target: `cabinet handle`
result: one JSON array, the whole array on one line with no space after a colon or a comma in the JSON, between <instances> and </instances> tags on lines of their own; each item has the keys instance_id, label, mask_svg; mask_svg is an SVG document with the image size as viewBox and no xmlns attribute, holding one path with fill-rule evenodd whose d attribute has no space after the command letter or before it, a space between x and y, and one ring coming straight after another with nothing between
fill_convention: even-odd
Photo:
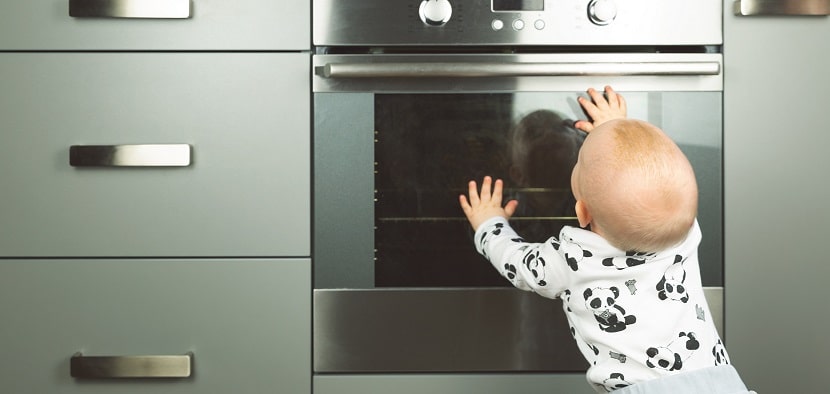
<instances>
[{"instance_id":1,"label":"cabinet handle","mask_svg":"<svg viewBox=\"0 0 830 394\"><path fill-rule=\"evenodd\" d=\"M190 0L69 0L69 13L70 17L99 18L149 18L172 19L185 19L191 17L191 5Z\"/></svg>"},{"instance_id":2,"label":"cabinet handle","mask_svg":"<svg viewBox=\"0 0 830 394\"><path fill-rule=\"evenodd\" d=\"M733 11L735 15L742 16L825 16L830 15L830 0L736 0L733 4Z\"/></svg>"},{"instance_id":3,"label":"cabinet handle","mask_svg":"<svg viewBox=\"0 0 830 394\"><path fill-rule=\"evenodd\" d=\"M70 165L74 167L179 167L191 166L191 146L187 144L139 144L137 145L74 145L70 147Z\"/></svg>"},{"instance_id":4,"label":"cabinet handle","mask_svg":"<svg viewBox=\"0 0 830 394\"><path fill-rule=\"evenodd\" d=\"M133 356L85 356L77 351L70 359L70 374L73 378L84 379L138 378L191 378L192 372L193 352L182 355L155 355Z\"/></svg>"}]
</instances>

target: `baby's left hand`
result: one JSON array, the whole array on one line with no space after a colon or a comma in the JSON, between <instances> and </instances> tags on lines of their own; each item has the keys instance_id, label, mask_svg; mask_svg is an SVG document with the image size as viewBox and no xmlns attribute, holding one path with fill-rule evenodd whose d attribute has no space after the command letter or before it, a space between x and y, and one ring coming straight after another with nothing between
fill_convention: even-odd
<instances>
[{"instance_id":1,"label":"baby's left hand","mask_svg":"<svg viewBox=\"0 0 830 394\"><path fill-rule=\"evenodd\" d=\"M627 105L623 96L615 92L609 85L604 88L604 94L590 87L587 92L591 98L591 101L581 96L577 98L584 111L590 116L591 120L578 120L574 125L576 128L588 133L603 123L616 119L625 119L627 116Z\"/></svg>"},{"instance_id":2,"label":"baby's left hand","mask_svg":"<svg viewBox=\"0 0 830 394\"><path fill-rule=\"evenodd\" d=\"M489 219L498 216L508 219L514 214L518 203L516 200L510 200L502 208L502 198L503 180L497 179L493 185L491 177L485 176L482 183L481 193L479 195L476 182L471 180L468 185L469 201L464 194L459 196L460 205L473 229L477 230L480 225ZM491 191L491 183L493 187Z\"/></svg>"}]
</instances>

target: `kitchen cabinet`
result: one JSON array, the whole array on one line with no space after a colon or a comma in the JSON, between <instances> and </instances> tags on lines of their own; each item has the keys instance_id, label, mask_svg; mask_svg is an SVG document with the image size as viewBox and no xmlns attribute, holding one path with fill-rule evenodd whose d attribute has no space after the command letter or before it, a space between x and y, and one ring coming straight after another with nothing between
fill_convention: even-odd
<instances>
[{"instance_id":1,"label":"kitchen cabinet","mask_svg":"<svg viewBox=\"0 0 830 394\"><path fill-rule=\"evenodd\" d=\"M180 259L85 259L77 260L0 260L0 309L4 318L0 330L4 358L0 372L0 392L12 394L35 393L232 393L309 393L310 298L301 296L310 292L310 265L308 259L216 259L202 260ZM178 379L73 379L70 375L70 359L77 351L86 356L182 355L191 352L193 377Z\"/></svg>"},{"instance_id":2,"label":"kitchen cabinet","mask_svg":"<svg viewBox=\"0 0 830 394\"><path fill-rule=\"evenodd\" d=\"M830 144L827 122L827 92L830 88L830 16L734 16L731 1L725 1L724 40L725 108L724 112L725 196L725 227L726 343L731 359L749 388L761 393L801 393L826 392L830 366L826 359L830 351L830 342L825 337L830 320L823 299L830 268L826 258L827 224L830 219L830 185L827 181L827 169L830 165L827 149Z\"/></svg>"},{"instance_id":3,"label":"kitchen cabinet","mask_svg":"<svg viewBox=\"0 0 830 394\"><path fill-rule=\"evenodd\" d=\"M311 393L310 124L310 0L291 3L289 16L285 3L265 0L140 0L140 4L184 4L189 14L183 18L137 17L96 14L95 4L123 12L112 4L139 4L133 0L10 0L0 4L0 183L0 310L4 322L0 326L0 393L229 393ZM145 356L176 356L187 361L188 376L173 378L88 378L72 375L72 365L111 356L129 360Z\"/></svg>"},{"instance_id":4,"label":"kitchen cabinet","mask_svg":"<svg viewBox=\"0 0 830 394\"><path fill-rule=\"evenodd\" d=\"M0 50L200 50L233 50L306 51L310 48L310 0L288 2L266 0L40 0L4 0L0 5ZM154 9L164 16L166 9L185 8L190 17L180 18L106 17L107 14L125 16L130 13L120 11L141 8L142 3L155 5ZM69 16L72 8L83 11L97 10L95 15Z\"/></svg>"},{"instance_id":5,"label":"kitchen cabinet","mask_svg":"<svg viewBox=\"0 0 830 394\"><path fill-rule=\"evenodd\" d=\"M308 256L310 252L310 152L308 72L309 55L301 53L28 53L0 53L0 113L0 167L6 169L0 176L5 191L0 195L0 206L15 208L0 210L0 253L7 256L186 256ZM77 167L70 166L71 145L190 144L191 164L185 167L143 167L139 168Z\"/></svg>"}]
</instances>

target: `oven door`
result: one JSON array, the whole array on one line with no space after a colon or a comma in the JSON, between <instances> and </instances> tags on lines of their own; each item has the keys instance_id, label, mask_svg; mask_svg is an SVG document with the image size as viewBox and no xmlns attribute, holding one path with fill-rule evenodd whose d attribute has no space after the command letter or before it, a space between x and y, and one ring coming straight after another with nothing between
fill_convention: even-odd
<instances>
[{"instance_id":1,"label":"oven door","mask_svg":"<svg viewBox=\"0 0 830 394\"><path fill-rule=\"evenodd\" d=\"M520 209L511 221L526 239L542 241L566 225L576 225L569 179L576 153L584 135L572 127L574 120L586 118L576 100L589 87L612 86L626 97L630 117L644 119L661 127L676 140L695 168L700 190L699 220L704 236L700 251L701 272L714 315L722 316L723 255L722 212L722 93L721 54L696 54L314 55L314 369L316 373L541 371L560 372L586 371L587 365L573 340L559 302L512 288L473 247L472 231L458 205L458 195L465 192L467 181L489 175L505 179L507 195L520 200Z\"/></svg>"}]
</instances>

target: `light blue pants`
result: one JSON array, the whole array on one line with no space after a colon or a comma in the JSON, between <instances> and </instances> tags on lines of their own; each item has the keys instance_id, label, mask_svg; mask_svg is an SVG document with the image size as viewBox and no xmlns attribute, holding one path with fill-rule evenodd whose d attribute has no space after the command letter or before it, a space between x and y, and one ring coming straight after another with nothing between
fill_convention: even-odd
<instances>
[{"instance_id":1,"label":"light blue pants","mask_svg":"<svg viewBox=\"0 0 830 394\"><path fill-rule=\"evenodd\" d=\"M662 394L666 393L675 394L756 394L748 390L735 369L730 364L713 367L671 375L661 378L635 384L612 392L616 394Z\"/></svg>"}]
</instances>

